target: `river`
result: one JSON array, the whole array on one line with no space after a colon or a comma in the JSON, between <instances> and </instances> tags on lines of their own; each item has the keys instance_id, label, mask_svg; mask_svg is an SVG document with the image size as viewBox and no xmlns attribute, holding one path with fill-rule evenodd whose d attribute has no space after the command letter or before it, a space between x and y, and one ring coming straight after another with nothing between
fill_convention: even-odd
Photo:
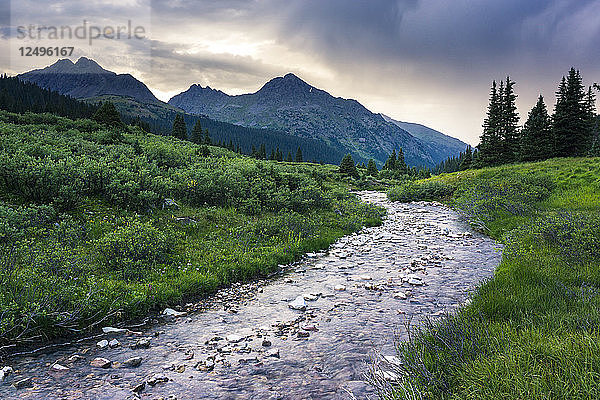
<instances>
[{"instance_id":1,"label":"river","mask_svg":"<svg viewBox=\"0 0 600 400\"><path fill-rule=\"evenodd\" d=\"M340 239L326 251L309 255L274 278L225 289L202 305L203 310L183 315L152 325L141 332L107 334L106 339L118 347L105 346L101 348L96 344L101 338L33 355L14 358L4 363L15 370L0 385L0 398L5 399L269 399L356 399L377 398L364 379L368 364L375 352L390 355L394 353L394 337L406 338L405 323L417 324L425 318L436 318L462 304L476 285L492 275L501 258L501 248L495 241L470 229L455 211L438 203L392 203L380 192L360 192L361 199L386 207L388 215L381 226L368 228ZM108 369L89 365L96 357L110 362ZM19 390L12 384L29 378Z\"/></svg>"}]
</instances>

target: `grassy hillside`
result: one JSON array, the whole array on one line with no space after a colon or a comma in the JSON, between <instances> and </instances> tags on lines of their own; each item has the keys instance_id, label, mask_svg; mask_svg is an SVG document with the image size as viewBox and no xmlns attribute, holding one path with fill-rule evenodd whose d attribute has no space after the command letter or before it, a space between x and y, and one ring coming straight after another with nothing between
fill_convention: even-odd
<instances>
[{"instance_id":1,"label":"grassy hillside","mask_svg":"<svg viewBox=\"0 0 600 400\"><path fill-rule=\"evenodd\" d=\"M367 224L377 224L382 216L380 209L360 203L339 181L337 167L261 161L239 156L220 148L210 147L210 156L203 156L202 148L189 142L145 133L133 127L126 131L108 130L90 120L71 120L47 114L13 114L0 111L0 346L40 341L52 337L83 333L125 319L131 319L190 297L204 295L232 282L270 274L281 264L295 260L303 253L326 247L336 239Z\"/></svg>"},{"instance_id":2,"label":"grassy hillside","mask_svg":"<svg viewBox=\"0 0 600 400\"><path fill-rule=\"evenodd\" d=\"M478 289L471 302L458 313L417 331L410 342L398 344L398 355L403 363L397 370L404 378L394 386L380 382L382 399L600 399L600 160L596 159L555 159L533 164L523 164L455 173L397 187L388 192L392 200L442 199L460 209L475 226L505 243L502 261L493 278Z\"/></svg>"}]
</instances>

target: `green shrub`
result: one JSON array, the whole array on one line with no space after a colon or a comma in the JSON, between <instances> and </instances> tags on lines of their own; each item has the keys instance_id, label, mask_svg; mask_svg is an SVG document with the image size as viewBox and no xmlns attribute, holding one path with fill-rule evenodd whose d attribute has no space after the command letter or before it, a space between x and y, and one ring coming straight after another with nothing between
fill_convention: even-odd
<instances>
[{"instance_id":1,"label":"green shrub","mask_svg":"<svg viewBox=\"0 0 600 400\"><path fill-rule=\"evenodd\" d=\"M122 278L127 280L144 278L145 275L151 273L157 266L170 262L171 245L173 241L167 233L154 227L149 223L130 219L123 225L108 233L97 241L97 248L102 257L104 262L111 270L120 272Z\"/></svg>"},{"instance_id":2,"label":"green shrub","mask_svg":"<svg viewBox=\"0 0 600 400\"><path fill-rule=\"evenodd\" d=\"M393 188L387 193L390 200L403 202L418 201L442 200L451 196L455 192L455 187L442 182L425 180L426 181L410 181Z\"/></svg>"}]
</instances>

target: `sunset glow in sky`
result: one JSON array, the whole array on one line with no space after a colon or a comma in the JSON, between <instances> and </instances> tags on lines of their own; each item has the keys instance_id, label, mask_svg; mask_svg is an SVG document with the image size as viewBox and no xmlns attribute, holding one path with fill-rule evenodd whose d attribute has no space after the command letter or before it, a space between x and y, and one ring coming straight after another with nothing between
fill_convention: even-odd
<instances>
[{"instance_id":1,"label":"sunset glow in sky","mask_svg":"<svg viewBox=\"0 0 600 400\"><path fill-rule=\"evenodd\" d=\"M73 61L82 56L93 58L105 68L120 73L130 73L148 85L155 95L165 101L195 83L237 94L257 91L268 79L292 72L311 84L338 96L356 99L372 111L386 114L399 120L421 123L473 144L477 144L487 103L491 80L505 78L508 73L515 80L520 115L523 121L540 92L551 109L554 103L554 92L561 77L572 66L580 69L586 85L600 81L600 0L504 0L500 1L480 0L315 0L125 1L3 1L0 70L15 74L54 63L57 57L19 57L15 50L26 43L15 38L14 28L20 24L76 25L85 20L104 26L131 21L144 27L148 36L142 40L97 40L91 47L75 41ZM56 39L51 45L62 46Z\"/></svg>"}]
</instances>

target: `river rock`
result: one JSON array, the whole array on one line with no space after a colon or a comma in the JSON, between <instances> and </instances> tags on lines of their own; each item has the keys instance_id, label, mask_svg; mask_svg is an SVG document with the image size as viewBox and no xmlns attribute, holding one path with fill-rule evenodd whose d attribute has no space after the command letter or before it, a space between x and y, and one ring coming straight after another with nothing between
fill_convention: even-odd
<instances>
[{"instance_id":1,"label":"river rock","mask_svg":"<svg viewBox=\"0 0 600 400\"><path fill-rule=\"evenodd\" d=\"M110 367L112 365L111 361L105 358L98 357L98 358L93 359L90 364L93 367L106 369Z\"/></svg>"},{"instance_id":2,"label":"river rock","mask_svg":"<svg viewBox=\"0 0 600 400\"><path fill-rule=\"evenodd\" d=\"M392 296L396 299L400 299L404 300L407 299L407 295L403 292L397 292Z\"/></svg>"},{"instance_id":3,"label":"river rock","mask_svg":"<svg viewBox=\"0 0 600 400\"><path fill-rule=\"evenodd\" d=\"M118 347L120 346L120 342L116 339L114 339L109 342L109 347L114 348Z\"/></svg>"},{"instance_id":4,"label":"river rock","mask_svg":"<svg viewBox=\"0 0 600 400\"><path fill-rule=\"evenodd\" d=\"M359 280L372 280L372 277L369 275L360 275L359 278Z\"/></svg>"},{"instance_id":5,"label":"river rock","mask_svg":"<svg viewBox=\"0 0 600 400\"><path fill-rule=\"evenodd\" d=\"M169 378L164 375L160 374L157 374L153 376L146 381L150 386L154 386L157 384L161 383L165 383L169 381Z\"/></svg>"},{"instance_id":6,"label":"river rock","mask_svg":"<svg viewBox=\"0 0 600 400\"><path fill-rule=\"evenodd\" d=\"M318 295L312 293L308 293L303 295L304 300L309 301L316 301L318 299Z\"/></svg>"},{"instance_id":7,"label":"river rock","mask_svg":"<svg viewBox=\"0 0 600 400\"><path fill-rule=\"evenodd\" d=\"M109 346L109 344L108 340L102 340L97 343L97 347L101 349L104 349Z\"/></svg>"},{"instance_id":8,"label":"river rock","mask_svg":"<svg viewBox=\"0 0 600 400\"><path fill-rule=\"evenodd\" d=\"M341 285L335 285L334 288L335 291L345 291L347 286L339 284Z\"/></svg>"},{"instance_id":9,"label":"river rock","mask_svg":"<svg viewBox=\"0 0 600 400\"><path fill-rule=\"evenodd\" d=\"M300 338L308 338L310 335L311 334L307 331L300 331L297 333L297 337Z\"/></svg>"},{"instance_id":10,"label":"river rock","mask_svg":"<svg viewBox=\"0 0 600 400\"><path fill-rule=\"evenodd\" d=\"M265 340L267 339L263 340L262 345L264 347L268 347L272 345L272 342L269 340Z\"/></svg>"},{"instance_id":11,"label":"river rock","mask_svg":"<svg viewBox=\"0 0 600 400\"><path fill-rule=\"evenodd\" d=\"M280 358L280 353L279 349L275 348L270 350L269 350L264 353L264 357L269 358Z\"/></svg>"},{"instance_id":12,"label":"river rock","mask_svg":"<svg viewBox=\"0 0 600 400\"><path fill-rule=\"evenodd\" d=\"M51 371L54 372L65 372L69 371L69 368L62 365L58 363L56 363L51 366Z\"/></svg>"},{"instance_id":13,"label":"river rock","mask_svg":"<svg viewBox=\"0 0 600 400\"><path fill-rule=\"evenodd\" d=\"M123 362L122 366L134 368L139 366L140 364L141 366L142 358L143 357L132 357Z\"/></svg>"},{"instance_id":14,"label":"river rock","mask_svg":"<svg viewBox=\"0 0 600 400\"><path fill-rule=\"evenodd\" d=\"M70 357L69 356L68 362L70 363L74 363L80 361L84 359L84 357L78 354L75 354Z\"/></svg>"},{"instance_id":15,"label":"river rock","mask_svg":"<svg viewBox=\"0 0 600 400\"><path fill-rule=\"evenodd\" d=\"M136 342L136 343L131 345L130 348L133 349L146 349L150 347L150 341L146 339L141 339Z\"/></svg>"},{"instance_id":16,"label":"river rock","mask_svg":"<svg viewBox=\"0 0 600 400\"><path fill-rule=\"evenodd\" d=\"M1 369L0 370L0 382L4 381L6 378L7 377L14 372L12 367L8 366L6 366Z\"/></svg>"},{"instance_id":17,"label":"river rock","mask_svg":"<svg viewBox=\"0 0 600 400\"><path fill-rule=\"evenodd\" d=\"M288 304L289 308L296 310L303 311L305 311L307 306L305 300L303 296L298 296L296 299Z\"/></svg>"},{"instance_id":18,"label":"river rock","mask_svg":"<svg viewBox=\"0 0 600 400\"><path fill-rule=\"evenodd\" d=\"M162 314L166 316L175 317L179 317L186 316L187 314L187 312L180 312L170 308L166 308L163 312Z\"/></svg>"},{"instance_id":19,"label":"river rock","mask_svg":"<svg viewBox=\"0 0 600 400\"><path fill-rule=\"evenodd\" d=\"M131 391L134 393L141 393L145 388L146 384L145 382L141 382L141 383L136 384L132 387Z\"/></svg>"},{"instance_id":20,"label":"river rock","mask_svg":"<svg viewBox=\"0 0 600 400\"><path fill-rule=\"evenodd\" d=\"M413 278L409 278L408 283L411 285L416 286L420 286L424 284L421 278L417 278L411 277Z\"/></svg>"},{"instance_id":21,"label":"river rock","mask_svg":"<svg viewBox=\"0 0 600 400\"><path fill-rule=\"evenodd\" d=\"M245 339L241 336L235 334L231 334L226 337L226 340L230 343L238 343L244 340Z\"/></svg>"}]
</instances>

